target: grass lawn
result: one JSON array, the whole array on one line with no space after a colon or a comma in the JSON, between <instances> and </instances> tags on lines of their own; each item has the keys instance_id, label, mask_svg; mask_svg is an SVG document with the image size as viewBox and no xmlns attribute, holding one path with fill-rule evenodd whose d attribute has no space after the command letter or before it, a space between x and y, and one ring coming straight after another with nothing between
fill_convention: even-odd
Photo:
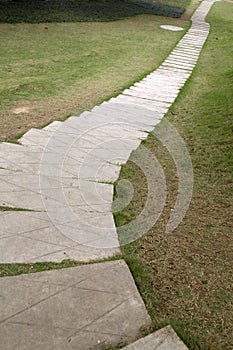
<instances>
[{"instance_id":1,"label":"grass lawn","mask_svg":"<svg viewBox=\"0 0 233 350\"><path fill-rule=\"evenodd\" d=\"M1 126L0 141L11 140L16 140L18 136L33 127L41 127L53 120L58 120L72 114L78 114L89 107L99 103L110 96L117 94L123 89L154 69L160 64L184 32L172 32L161 29L160 24L167 24L180 25L185 28L189 27L189 22L171 18L148 15L141 15L113 22L101 23L75 23L19 24L0 24L0 101L0 120Z\"/></svg>"},{"instance_id":2,"label":"grass lawn","mask_svg":"<svg viewBox=\"0 0 233 350\"><path fill-rule=\"evenodd\" d=\"M174 125L185 140L193 161L195 181L193 198L188 212L181 225L171 234L165 236L164 229L177 193L177 181L175 167L169 155L159 142L150 137L144 143L156 156L165 169L168 193L167 205L160 219L148 234L136 242L123 248L123 256L130 267L153 321L153 329L158 329L167 324L171 324L191 350L229 350L233 348L231 327L233 323L232 282L232 163L233 101L232 41L232 29L233 7L231 3L222 2L216 4L208 17L211 27L211 32L194 74L167 115L168 120ZM160 24L182 25L186 29L190 23L175 19L146 15L141 15L107 23L82 23L0 24L1 49L0 56L0 121L1 125L0 140L16 140L17 136L32 127L39 127L73 113L77 114L119 92L158 66L184 33L169 32L159 28ZM122 169L121 178L127 178L134 184L135 196L131 204L115 217L118 227L131 219L143 208L147 193L145 180L139 169L130 161ZM76 266L79 262L65 261L61 264L0 264L0 272L3 276L65 267Z\"/></svg>"},{"instance_id":3,"label":"grass lawn","mask_svg":"<svg viewBox=\"0 0 233 350\"><path fill-rule=\"evenodd\" d=\"M160 219L149 233L136 242L123 248L123 257L128 263L153 321L154 329L158 329L167 324L171 324L177 332L184 340L190 350L228 350L233 349L232 327L233 323L232 273L233 257L232 233L233 229L232 211L233 195L232 183L233 165L232 156L233 136L233 70L232 63L233 51L232 47L233 27L233 5L227 2L215 3L208 17L211 27L211 32L195 71L166 117L176 128L185 140L192 159L194 172L194 190L191 205L181 225L171 234L165 234L165 227L177 194L177 180L175 167L169 155L159 142L151 137L142 143L156 155L166 174L168 195L167 204ZM147 195L147 185L142 173L130 160L122 169L121 178L126 178L134 184L135 196L131 204L122 212L116 215L115 219L118 226L130 221L143 208Z\"/></svg>"}]
</instances>

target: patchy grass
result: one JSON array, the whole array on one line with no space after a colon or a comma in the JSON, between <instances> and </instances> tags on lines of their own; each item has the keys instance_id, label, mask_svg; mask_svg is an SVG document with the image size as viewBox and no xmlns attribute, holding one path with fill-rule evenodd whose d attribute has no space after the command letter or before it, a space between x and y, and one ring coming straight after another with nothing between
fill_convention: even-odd
<instances>
[{"instance_id":1,"label":"patchy grass","mask_svg":"<svg viewBox=\"0 0 233 350\"><path fill-rule=\"evenodd\" d=\"M27 209L23 208L14 207L2 206L0 204L0 212L3 211L26 211L33 212L34 210Z\"/></svg>"},{"instance_id":2,"label":"patchy grass","mask_svg":"<svg viewBox=\"0 0 233 350\"><path fill-rule=\"evenodd\" d=\"M190 0L169 0L151 1L129 0L73 0L29 0L31 1L23 0L14 1L10 0L0 0L0 22L9 23L33 23L56 22L103 22L121 19L127 17L143 14L151 14L179 18L188 4Z\"/></svg>"},{"instance_id":3,"label":"patchy grass","mask_svg":"<svg viewBox=\"0 0 233 350\"><path fill-rule=\"evenodd\" d=\"M123 89L157 67L184 33L167 31L160 28L160 24L168 24L181 25L185 28L189 27L189 22L161 17L144 15L109 23L83 23L19 24L0 24L1 47L0 62L0 120L1 124L0 141L13 140L32 127L41 127L54 120L62 119L71 114L77 115L82 111L101 102L109 97L117 94Z\"/></svg>"},{"instance_id":4,"label":"patchy grass","mask_svg":"<svg viewBox=\"0 0 233 350\"><path fill-rule=\"evenodd\" d=\"M160 143L151 136L144 142L144 146L151 150L159 160L166 174L168 199L163 214L150 232L139 240L123 248L123 256L129 265L153 321L153 329L158 329L168 324L172 325L191 350L229 350L233 348L232 335L233 313L232 286L232 270L233 248L232 239L233 225L232 214L233 192L232 185L233 163L232 159L233 131L233 109L232 28L233 8L231 3L222 2L214 5L208 17L211 27L211 32L194 73L167 115L168 120L173 124L185 140L192 159L195 181L192 201L189 209L182 223L172 234L165 235L165 227L176 198L178 181L175 166L169 154ZM116 224L120 226L132 220L143 208L147 195L147 186L145 178L133 163L129 162L122 170L121 178L126 178L133 183L135 192L134 199L124 211L116 215Z\"/></svg>"},{"instance_id":5,"label":"patchy grass","mask_svg":"<svg viewBox=\"0 0 233 350\"><path fill-rule=\"evenodd\" d=\"M14 276L22 274L34 273L39 272L51 270L55 270L64 268L68 268L77 266L104 262L109 261L113 261L117 260L122 259L122 254L121 256L120 254L110 258L99 259L87 262L80 262L73 260L66 259L59 263L52 262L30 263L7 264L0 264L0 277L5 277Z\"/></svg>"}]
</instances>

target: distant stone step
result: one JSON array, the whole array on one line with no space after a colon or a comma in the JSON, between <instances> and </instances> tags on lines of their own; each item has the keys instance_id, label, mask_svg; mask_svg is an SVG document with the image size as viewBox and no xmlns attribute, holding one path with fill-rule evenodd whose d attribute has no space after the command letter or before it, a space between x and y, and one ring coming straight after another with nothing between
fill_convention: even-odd
<instances>
[{"instance_id":1,"label":"distant stone step","mask_svg":"<svg viewBox=\"0 0 233 350\"><path fill-rule=\"evenodd\" d=\"M135 342L123 348L123 350L178 350L188 350L187 346L183 343L171 326L167 326L163 328L143 338L142 338Z\"/></svg>"}]
</instances>

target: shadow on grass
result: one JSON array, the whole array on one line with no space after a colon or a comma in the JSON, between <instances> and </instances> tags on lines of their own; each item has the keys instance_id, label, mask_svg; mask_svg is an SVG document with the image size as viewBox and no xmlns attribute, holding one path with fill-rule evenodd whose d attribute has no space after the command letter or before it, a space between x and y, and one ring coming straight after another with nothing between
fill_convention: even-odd
<instances>
[{"instance_id":1,"label":"shadow on grass","mask_svg":"<svg viewBox=\"0 0 233 350\"><path fill-rule=\"evenodd\" d=\"M182 7L182 1L177 2L178 6L171 5L167 2L163 4L163 0L154 3L143 0L58 0L0 0L0 23L19 23L23 22L30 23L59 22L101 22L110 21L141 14L151 14L178 18L184 13L184 7Z\"/></svg>"}]
</instances>

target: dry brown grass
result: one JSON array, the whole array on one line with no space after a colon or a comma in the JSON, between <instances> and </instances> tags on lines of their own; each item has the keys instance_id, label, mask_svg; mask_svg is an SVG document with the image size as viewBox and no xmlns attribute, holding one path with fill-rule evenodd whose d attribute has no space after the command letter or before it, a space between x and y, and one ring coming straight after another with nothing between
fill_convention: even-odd
<instances>
[{"instance_id":1,"label":"dry brown grass","mask_svg":"<svg viewBox=\"0 0 233 350\"><path fill-rule=\"evenodd\" d=\"M232 205L233 201L232 176L233 172L232 151L233 113L232 64L232 47L231 42L233 9L231 4L222 2L215 5L208 18L211 23L211 33L205 46L197 67L192 77L166 116L184 138L192 159L194 174L194 189L191 204L185 217L179 227L171 234L165 234L165 228L177 195L177 178L176 169L170 155L160 143L151 136L143 145L152 151L159 160L166 174L167 190L167 204L162 215L151 231L139 240L123 249L124 257L128 263L154 322L154 328L158 329L167 324L172 325L191 350L231 350L233 346L232 332L233 318L233 300L232 296L233 274L233 249L232 238L233 228ZM147 197L147 185L135 165L129 163L123 168L121 176L128 179L133 183L136 193L133 202L122 213L115 215L118 226L130 221L143 208Z\"/></svg>"}]
</instances>

